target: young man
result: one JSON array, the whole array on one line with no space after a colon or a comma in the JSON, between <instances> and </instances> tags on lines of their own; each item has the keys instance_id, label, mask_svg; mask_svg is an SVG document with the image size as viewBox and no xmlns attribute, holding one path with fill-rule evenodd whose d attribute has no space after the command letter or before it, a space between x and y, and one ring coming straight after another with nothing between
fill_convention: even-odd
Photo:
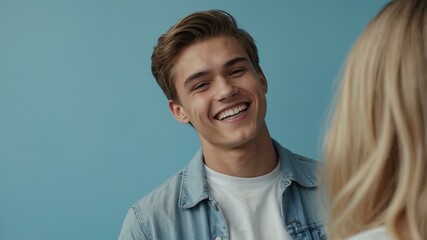
<instances>
[{"instance_id":1,"label":"young man","mask_svg":"<svg viewBox=\"0 0 427 240\"><path fill-rule=\"evenodd\" d=\"M233 17L226 12L214 10L194 13L184 18L160 37L152 55L152 71L155 78L169 100L169 107L173 115L179 122L192 124L201 142L201 149L186 167L158 188L143 198L130 209L123 225L119 239L177 239L184 240L233 239L256 240L265 239L271 240L288 239L326 239L323 221L317 211L316 176L316 162L292 153L281 146L271 138L265 122L267 81L259 64L257 49L252 38L246 31L239 29Z\"/></svg>"}]
</instances>

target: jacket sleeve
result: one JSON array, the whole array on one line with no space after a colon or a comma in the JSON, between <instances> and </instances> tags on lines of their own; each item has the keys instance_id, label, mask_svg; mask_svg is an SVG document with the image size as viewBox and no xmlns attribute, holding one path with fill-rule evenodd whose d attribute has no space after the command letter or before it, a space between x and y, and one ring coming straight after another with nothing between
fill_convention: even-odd
<instances>
[{"instance_id":1,"label":"jacket sleeve","mask_svg":"<svg viewBox=\"0 0 427 240\"><path fill-rule=\"evenodd\" d=\"M139 221L138 220L133 207L131 208L130 208L124 221L123 224L118 240L148 240L147 236L144 233Z\"/></svg>"}]
</instances>

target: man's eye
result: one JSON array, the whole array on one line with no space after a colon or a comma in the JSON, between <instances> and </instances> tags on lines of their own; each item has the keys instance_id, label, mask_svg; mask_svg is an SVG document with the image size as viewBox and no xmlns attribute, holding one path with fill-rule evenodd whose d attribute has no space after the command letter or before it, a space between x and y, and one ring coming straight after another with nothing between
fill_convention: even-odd
<instances>
[{"instance_id":1,"label":"man's eye","mask_svg":"<svg viewBox=\"0 0 427 240\"><path fill-rule=\"evenodd\" d=\"M230 72L229 72L228 76L231 77L236 77L240 76L244 74L244 69L242 68L237 68L239 69L235 69Z\"/></svg>"},{"instance_id":2,"label":"man's eye","mask_svg":"<svg viewBox=\"0 0 427 240\"><path fill-rule=\"evenodd\" d=\"M192 89L193 91L198 90L200 90L208 86L208 83L204 82L203 82L196 84Z\"/></svg>"}]
</instances>

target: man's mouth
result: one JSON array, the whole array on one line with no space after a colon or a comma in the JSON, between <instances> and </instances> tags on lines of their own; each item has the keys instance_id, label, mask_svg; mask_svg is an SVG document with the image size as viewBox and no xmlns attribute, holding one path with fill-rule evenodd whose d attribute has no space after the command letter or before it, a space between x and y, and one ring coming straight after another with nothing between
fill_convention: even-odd
<instances>
[{"instance_id":1,"label":"man's mouth","mask_svg":"<svg viewBox=\"0 0 427 240\"><path fill-rule=\"evenodd\" d=\"M230 118L237 115L242 112L246 111L249 106L249 104L248 103L245 103L238 105L234 107L221 112L222 113L217 114L215 118L222 121L223 120Z\"/></svg>"}]
</instances>

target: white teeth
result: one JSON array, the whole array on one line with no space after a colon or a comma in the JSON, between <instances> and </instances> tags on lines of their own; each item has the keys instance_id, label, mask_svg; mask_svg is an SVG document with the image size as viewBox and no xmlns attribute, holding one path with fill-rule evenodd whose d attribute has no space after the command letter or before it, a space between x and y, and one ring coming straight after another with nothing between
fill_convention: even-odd
<instances>
[{"instance_id":1,"label":"white teeth","mask_svg":"<svg viewBox=\"0 0 427 240\"><path fill-rule=\"evenodd\" d=\"M235 115L247 109L247 104L241 104L243 105L239 105L231 109L226 110L219 114L218 117L219 120L224 120L224 119Z\"/></svg>"}]
</instances>

